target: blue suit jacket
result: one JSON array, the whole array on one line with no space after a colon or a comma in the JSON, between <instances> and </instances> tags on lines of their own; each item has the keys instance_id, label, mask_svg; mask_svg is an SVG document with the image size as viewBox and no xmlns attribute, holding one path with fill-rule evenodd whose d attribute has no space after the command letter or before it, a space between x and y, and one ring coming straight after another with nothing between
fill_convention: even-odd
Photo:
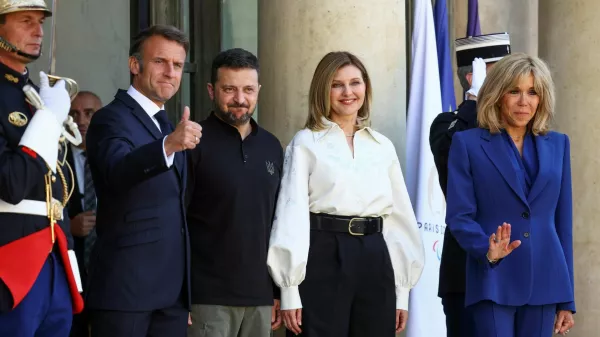
<instances>
[{"instance_id":1,"label":"blue suit jacket","mask_svg":"<svg viewBox=\"0 0 600 337\"><path fill-rule=\"evenodd\" d=\"M96 231L98 236L90 260L89 280L86 295L86 306L92 309L130 311L150 311L173 306L183 294L183 303L189 307L189 241L184 212L184 203L186 172L184 152L176 152L174 163L169 169L166 164L163 152L163 135L140 105L123 90L119 90L114 101L94 114L87 135L87 152L98 200Z\"/></svg>"},{"instance_id":2,"label":"blue suit jacket","mask_svg":"<svg viewBox=\"0 0 600 337\"><path fill-rule=\"evenodd\" d=\"M447 208L446 222L458 242L468 252L467 263L466 306L482 300L490 300L498 304L512 306L558 304L558 309L575 311L573 269L572 200L569 140L566 135L554 132L535 137L539 166L538 174L527 198L519 184L518 176L511 163L505 141L501 134L492 134L487 130L478 128L456 133L453 137L448 163ZM486 257L489 246L489 237L504 221L512 225L511 241L520 240L523 244L496 265L490 265Z\"/></svg>"}]
</instances>

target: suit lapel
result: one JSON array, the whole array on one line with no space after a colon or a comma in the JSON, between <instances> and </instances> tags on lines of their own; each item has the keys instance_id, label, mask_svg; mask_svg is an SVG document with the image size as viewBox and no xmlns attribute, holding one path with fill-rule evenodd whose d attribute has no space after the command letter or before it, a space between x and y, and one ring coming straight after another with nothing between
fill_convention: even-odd
<instances>
[{"instance_id":1,"label":"suit lapel","mask_svg":"<svg viewBox=\"0 0 600 337\"><path fill-rule=\"evenodd\" d=\"M548 181L550 176L549 171L554 166L552 162L554 148L553 148L551 143L547 140L551 137L548 135L544 135L535 137L537 154L538 158L538 173L536 178L531 188L528 198L530 202L534 200L544 188Z\"/></svg>"},{"instance_id":2,"label":"suit lapel","mask_svg":"<svg viewBox=\"0 0 600 337\"><path fill-rule=\"evenodd\" d=\"M176 153L175 154L174 161L174 165L180 181L183 182L183 169L185 154L184 152L178 152Z\"/></svg>"},{"instance_id":3,"label":"suit lapel","mask_svg":"<svg viewBox=\"0 0 600 337\"><path fill-rule=\"evenodd\" d=\"M155 139L158 139L163 137L162 133L160 132L150 117L142 108L138 106L132 112L145 127L152 135Z\"/></svg>"},{"instance_id":4,"label":"suit lapel","mask_svg":"<svg viewBox=\"0 0 600 337\"><path fill-rule=\"evenodd\" d=\"M124 90L119 90L117 93L116 98L122 101L128 106L132 109L132 113L149 132L156 139L164 137L150 117L138 103Z\"/></svg>"},{"instance_id":5,"label":"suit lapel","mask_svg":"<svg viewBox=\"0 0 600 337\"><path fill-rule=\"evenodd\" d=\"M517 174L511 164L511 161L507 152L504 140L500 134L492 135L486 129L482 137L483 141L481 146L488 157L496 167L511 188L525 204L527 204L527 200L521 187L518 179Z\"/></svg>"},{"instance_id":6,"label":"suit lapel","mask_svg":"<svg viewBox=\"0 0 600 337\"><path fill-rule=\"evenodd\" d=\"M116 97L132 109L133 114L155 139L162 139L164 136L159 130L154 122L138 103L124 90L119 90L116 95ZM177 173L179 180L182 184L186 182L183 181L183 172L185 161L185 156L183 152L176 152L174 155L174 159L173 164ZM170 125L172 131L175 129Z\"/></svg>"}]
</instances>

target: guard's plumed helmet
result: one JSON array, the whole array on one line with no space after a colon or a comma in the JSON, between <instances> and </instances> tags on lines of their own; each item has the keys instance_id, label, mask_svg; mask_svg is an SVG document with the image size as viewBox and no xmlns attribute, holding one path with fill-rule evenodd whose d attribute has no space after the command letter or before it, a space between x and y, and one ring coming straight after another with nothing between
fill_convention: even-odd
<instances>
[{"instance_id":1,"label":"guard's plumed helmet","mask_svg":"<svg viewBox=\"0 0 600 337\"><path fill-rule=\"evenodd\" d=\"M43 11L47 17L52 15L51 10L47 6L44 0L0 0L0 15L16 12L23 11Z\"/></svg>"},{"instance_id":2,"label":"guard's plumed helmet","mask_svg":"<svg viewBox=\"0 0 600 337\"><path fill-rule=\"evenodd\" d=\"M45 17L51 16L52 12L47 6L44 0L0 0L0 16L12 13L24 11L40 11L44 13ZM6 40L6 37L0 36L0 48L10 52L12 52L25 57L33 61L37 59L41 55L31 55L22 51L10 42Z\"/></svg>"}]
</instances>

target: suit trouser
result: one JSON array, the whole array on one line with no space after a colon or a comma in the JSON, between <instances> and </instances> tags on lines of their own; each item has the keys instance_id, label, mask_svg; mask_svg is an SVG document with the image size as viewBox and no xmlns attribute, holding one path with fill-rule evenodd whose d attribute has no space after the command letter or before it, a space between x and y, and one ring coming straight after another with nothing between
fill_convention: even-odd
<instances>
[{"instance_id":1,"label":"suit trouser","mask_svg":"<svg viewBox=\"0 0 600 337\"><path fill-rule=\"evenodd\" d=\"M192 305L192 326L188 328L188 337L268 337L272 335L271 326L272 310L272 306L242 307L237 307L213 305Z\"/></svg>"},{"instance_id":2,"label":"suit trouser","mask_svg":"<svg viewBox=\"0 0 600 337\"><path fill-rule=\"evenodd\" d=\"M395 337L395 305L396 301L394 275L388 250L381 233L363 236L312 230L310 238L310 246L305 280L301 284L299 289L303 305L302 314L302 337L340 337L344 336L357 337L375 336L380 337ZM287 336L294 336L288 329Z\"/></svg>"},{"instance_id":3,"label":"suit trouser","mask_svg":"<svg viewBox=\"0 0 600 337\"><path fill-rule=\"evenodd\" d=\"M89 326L89 314L87 308L84 307L83 311L79 314L73 315L73 319L69 337L88 337L90 329ZM79 267L82 284L87 284L87 275L84 268L83 264L80 264ZM81 258L77 255L78 260ZM83 295L85 298L85 293Z\"/></svg>"},{"instance_id":4,"label":"suit trouser","mask_svg":"<svg viewBox=\"0 0 600 337\"><path fill-rule=\"evenodd\" d=\"M186 337L188 317L189 312L183 305L183 303L180 298L172 307L153 311L139 312L133 312L98 310L89 310L92 337Z\"/></svg>"},{"instance_id":5,"label":"suit trouser","mask_svg":"<svg viewBox=\"0 0 600 337\"><path fill-rule=\"evenodd\" d=\"M89 316L87 311L88 310L84 308L82 312L73 316L72 326L70 332L69 337L88 337L90 329L89 326Z\"/></svg>"},{"instance_id":6,"label":"suit trouser","mask_svg":"<svg viewBox=\"0 0 600 337\"><path fill-rule=\"evenodd\" d=\"M540 305L510 306L500 305L490 301L482 301L470 306L475 320L476 334L474 337L551 337L553 333L556 310L556 304L546 305Z\"/></svg>"},{"instance_id":7,"label":"suit trouser","mask_svg":"<svg viewBox=\"0 0 600 337\"><path fill-rule=\"evenodd\" d=\"M41 271L30 291L14 310L0 315L0 336L21 337L47 337L68 336L72 320L72 300L64 267L59 257L51 253L43 266Z\"/></svg>"},{"instance_id":8,"label":"suit trouser","mask_svg":"<svg viewBox=\"0 0 600 337\"><path fill-rule=\"evenodd\" d=\"M475 322L469 306L465 307L465 293L451 293L443 296L442 299L442 303L446 319L446 325L447 337L471 337L475 336Z\"/></svg>"}]
</instances>

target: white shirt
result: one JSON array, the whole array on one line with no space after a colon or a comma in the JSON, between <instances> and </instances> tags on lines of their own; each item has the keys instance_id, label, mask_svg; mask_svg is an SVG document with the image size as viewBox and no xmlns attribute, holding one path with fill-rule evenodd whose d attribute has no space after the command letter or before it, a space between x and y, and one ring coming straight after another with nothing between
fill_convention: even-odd
<instances>
[{"instance_id":1,"label":"white shirt","mask_svg":"<svg viewBox=\"0 0 600 337\"><path fill-rule=\"evenodd\" d=\"M353 158L343 130L333 122L324 120L327 126L325 130L316 132L306 129L299 131L286 149L281 186L276 208L267 261L272 278L281 289L281 310L302 308L298 285L304 280L308 256L310 232L309 212L348 216L371 217L382 216L384 220L383 235L389 251L395 276L396 298L396 309L408 310L409 291L419 281L424 265L424 249L421 236L407 190L395 148L389 139L368 127L355 132Z\"/></svg>"},{"instance_id":2,"label":"white shirt","mask_svg":"<svg viewBox=\"0 0 600 337\"><path fill-rule=\"evenodd\" d=\"M83 197L85 188L85 164L87 159L84 155L84 151L80 148L75 146L70 146L73 154L74 165L75 167L73 168L75 176L77 180L79 192ZM82 209L84 206L84 200L85 199L81 198Z\"/></svg>"},{"instance_id":3,"label":"white shirt","mask_svg":"<svg viewBox=\"0 0 600 337\"><path fill-rule=\"evenodd\" d=\"M160 125L158 121L155 117L155 114L164 109L164 106L160 107L158 106L148 98L135 89L133 86L130 86L127 92L143 109L148 115L154 123L158 129L161 133ZM166 135L163 139L163 153L167 167L171 167L173 163L174 159L174 153L167 157L164 145L166 139Z\"/></svg>"}]
</instances>

